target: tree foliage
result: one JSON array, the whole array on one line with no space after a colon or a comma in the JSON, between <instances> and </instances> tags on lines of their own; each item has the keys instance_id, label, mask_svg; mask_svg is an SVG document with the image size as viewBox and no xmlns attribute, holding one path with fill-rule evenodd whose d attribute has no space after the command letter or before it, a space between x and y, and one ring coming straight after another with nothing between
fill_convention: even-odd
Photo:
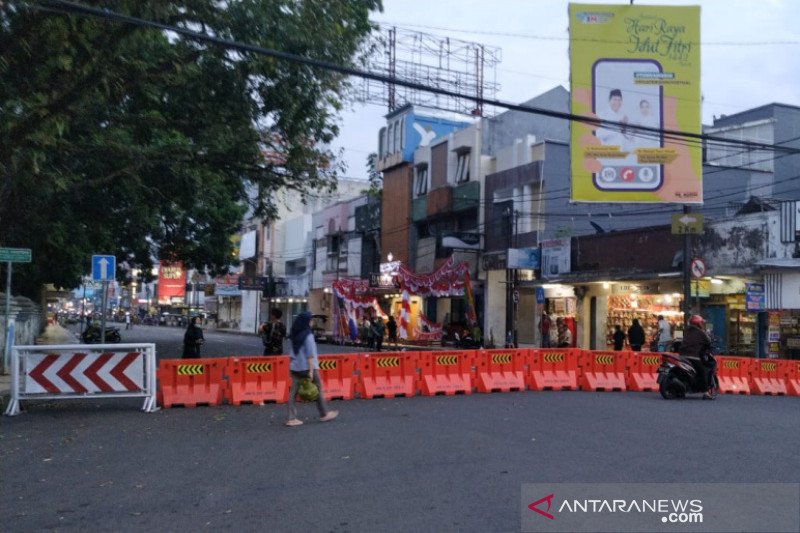
<instances>
[{"instance_id":1,"label":"tree foliage","mask_svg":"<svg viewBox=\"0 0 800 533\"><path fill-rule=\"evenodd\" d=\"M114 253L120 263L149 270L153 259L181 259L189 266L220 272L231 263L231 235L236 232L247 209L266 218L274 213L273 192L285 187L306 193L335 186L336 159L326 146L338 133L336 121L346 95L347 81L339 74L185 38L177 34L92 18L37 9L57 2L27 0L0 4L0 245L33 248L34 264L15 271L23 293L34 294L43 282L72 288L87 271L91 253ZM88 0L83 4L106 7L118 12L229 39L350 66L358 63L365 38L372 29L368 13L381 7L380 0L240 0L236 1Z\"/></svg>"}]
</instances>

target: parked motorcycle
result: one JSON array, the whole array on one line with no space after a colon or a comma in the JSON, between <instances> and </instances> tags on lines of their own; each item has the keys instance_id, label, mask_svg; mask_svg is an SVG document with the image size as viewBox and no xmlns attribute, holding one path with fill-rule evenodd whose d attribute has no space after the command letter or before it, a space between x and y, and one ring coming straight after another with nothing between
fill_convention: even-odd
<instances>
[{"instance_id":1,"label":"parked motorcycle","mask_svg":"<svg viewBox=\"0 0 800 533\"><path fill-rule=\"evenodd\" d=\"M660 393L664 399L683 398L688 393L709 393L712 400L717 397L719 389L719 382L716 372L716 361L711 353L707 353L701 358L683 356L672 353L662 353L662 363L657 372L657 381ZM703 375L699 370L699 365L704 365L712 374L712 387L708 388L708 382L703 379Z\"/></svg>"},{"instance_id":2,"label":"parked motorcycle","mask_svg":"<svg viewBox=\"0 0 800 533\"><path fill-rule=\"evenodd\" d=\"M101 343L101 331L99 327L91 326L81 334L81 339L84 344ZM111 343L117 343L121 342L121 337L119 328L115 327L106 327L105 332L105 341Z\"/></svg>"}]
</instances>

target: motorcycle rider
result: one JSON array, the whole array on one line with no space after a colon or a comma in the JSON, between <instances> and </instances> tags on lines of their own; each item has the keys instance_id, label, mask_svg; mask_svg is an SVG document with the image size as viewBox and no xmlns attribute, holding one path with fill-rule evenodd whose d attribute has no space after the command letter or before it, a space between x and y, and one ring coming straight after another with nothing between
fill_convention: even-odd
<instances>
[{"instance_id":1,"label":"motorcycle rider","mask_svg":"<svg viewBox=\"0 0 800 533\"><path fill-rule=\"evenodd\" d=\"M716 364L713 358L709 357L711 349L711 340L704 328L705 324L705 320L700 315L691 315L688 326L684 332L682 344L681 343L679 354L685 357L698 360L700 364L693 364L699 375L700 383L705 383L708 389L704 394L703 399L713 399L710 390L713 385L713 370Z\"/></svg>"}]
</instances>

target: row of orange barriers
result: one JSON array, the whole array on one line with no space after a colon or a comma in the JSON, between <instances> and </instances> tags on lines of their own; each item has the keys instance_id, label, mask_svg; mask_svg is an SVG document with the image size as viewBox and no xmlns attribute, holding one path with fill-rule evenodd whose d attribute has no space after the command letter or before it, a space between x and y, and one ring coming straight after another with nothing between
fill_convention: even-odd
<instances>
[{"instance_id":1,"label":"row of orange barriers","mask_svg":"<svg viewBox=\"0 0 800 533\"><path fill-rule=\"evenodd\" d=\"M593 351L577 349L506 349L502 350L477 350L369 353L319 356L325 399L343 399L428 395L446 395L530 390L657 391L656 372L662 361L659 353L616 351ZM179 405L190 407L198 405L283 403L287 401L290 387L288 356L267 357L255 356L188 360L161 360L158 371L159 386L158 401L164 408ZM800 395L800 361L718 356L720 391L724 393Z\"/></svg>"}]
</instances>

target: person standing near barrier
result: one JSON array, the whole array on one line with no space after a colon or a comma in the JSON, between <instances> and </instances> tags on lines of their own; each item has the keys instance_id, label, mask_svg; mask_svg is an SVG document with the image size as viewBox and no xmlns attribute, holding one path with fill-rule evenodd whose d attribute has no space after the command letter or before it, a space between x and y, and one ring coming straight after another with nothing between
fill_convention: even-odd
<instances>
[{"instance_id":1,"label":"person standing near barrier","mask_svg":"<svg viewBox=\"0 0 800 533\"><path fill-rule=\"evenodd\" d=\"M200 358L200 346L205 343L202 329L197 324L198 319L196 316L191 318L188 326L185 332L183 340L183 353L182 358L186 359L191 358Z\"/></svg>"},{"instance_id":2,"label":"person standing near barrier","mask_svg":"<svg viewBox=\"0 0 800 533\"><path fill-rule=\"evenodd\" d=\"M393 315L390 315L387 324L388 338L387 342L397 344L397 323Z\"/></svg>"},{"instance_id":3,"label":"person standing near barrier","mask_svg":"<svg viewBox=\"0 0 800 533\"><path fill-rule=\"evenodd\" d=\"M385 330L385 326L382 317L376 316L373 322L372 328L373 332L374 341L375 349L378 353L382 350L382 346L384 338Z\"/></svg>"},{"instance_id":4,"label":"person standing near barrier","mask_svg":"<svg viewBox=\"0 0 800 533\"><path fill-rule=\"evenodd\" d=\"M552 323L550 318L546 312L543 310L539 325L539 329L541 336L541 348L549 348L551 344L550 340Z\"/></svg>"},{"instance_id":5,"label":"person standing near barrier","mask_svg":"<svg viewBox=\"0 0 800 533\"><path fill-rule=\"evenodd\" d=\"M614 350L617 351L621 351L623 348L626 336L622 330L620 325L615 325L615 330L613 334Z\"/></svg>"},{"instance_id":6,"label":"person standing near barrier","mask_svg":"<svg viewBox=\"0 0 800 533\"><path fill-rule=\"evenodd\" d=\"M645 342L645 333L637 318L633 318L632 324L628 330L628 341L632 351L640 351Z\"/></svg>"},{"instance_id":7,"label":"person standing near barrier","mask_svg":"<svg viewBox=\"0 0 800 533\"><path fill-rule=\"evenodd\" d=\"M283 354L283 343L286 336L286 327L281 320L282 316L282 311L276 307L270 310L270 321L262 325L261 330L262 342L264 347L263 356L275 355L279 355Z\"/></svg>"},{"instance_id":8,"label":"person standing near barrier","mask_svg":"<svg viewBox=\"0 0 800 533\"><path fill-rule=\"evenodd\" d=\"M671 340L671 328L669 323L665 319L663 315L658 315L658 352L667 352L667 347Z\"/></svg>"},{"instance_id":9,"label":"person standing near barrier","mask_svg":"<svg viewBox=\"0 0 800 533\"><path fill-rule=\"evenodd\" d=\"M302 425L302 421L297 418L296 399L301 384L304 379L309 379L318 387L319 393L316 402L321 421L325 422L335 419L338 415L338 411L328 410L324 400L322 384L319 373L318 353L316 343L310 327L312 314L306 310L296 318L292 325L289 337L291 341L290 360L290 373L292 381L288 402L288 412L289 418L285 425L292 427Z\"/></svg>"}]
</instances>

